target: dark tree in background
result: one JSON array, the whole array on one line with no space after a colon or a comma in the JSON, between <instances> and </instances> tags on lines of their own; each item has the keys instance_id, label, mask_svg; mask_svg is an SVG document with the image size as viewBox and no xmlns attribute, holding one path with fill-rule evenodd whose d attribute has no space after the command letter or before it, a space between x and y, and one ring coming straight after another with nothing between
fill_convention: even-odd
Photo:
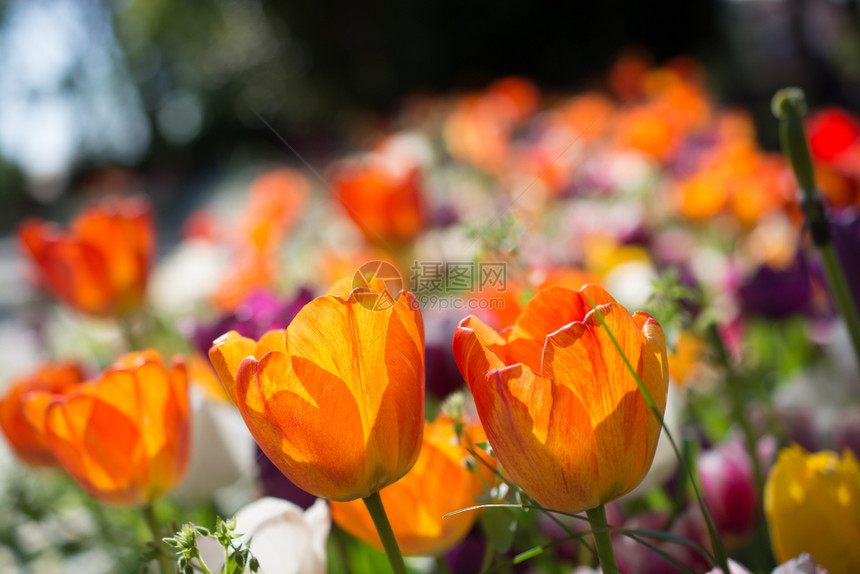
<instances>
[{"instance_id":1,"label":"dark tree in background","mask_svg":"<svg viewBox=\"0 0 860 574\"><path fill-rule=\"evenodd\" d=\"M313 59L307 78L344 106L369 107L390 106L405 94L415 90L439 91L460 88L479 88L498 76L517 74L529 77L545 88L569 88L604 72L622 49L635 45L647 49L659 60L679 54L704 54L713 49L717 40L715 1L711 0L692 2L678 0L656 3L605 0L597 2L539 3L507 0L417 0L406 2L391 0L369 3L334 0L302 0L287 2L269 2L265 9L287 25L292 35L309 51Z\"/></svg>"},{"instance_id":2,"label":"dark tree in background","mask_svg":"<svg viewBox=\"0 0 860 574\"><path fill-rule=\"evenodd\" d=\"M11 145L0 149L0 205L10 206L37 184L48 190L41 202L87 178L91 168L115 164L137 168L171 196L202 172L217 178L217 171L238 155L259 160L281 159L287 152L263 121L268 122L311 160L331 158L356 120L370 113L385 118L412 92L439 93L479 89L500 76L519 75L533 79L545 91L567 92L597 85L618 54L632 48L650 54L656 64L681 54L700 59L708 71L711 92L723 103L742 105L754 113L763 145L776 147L776 127L767 105L774 91L789 84L804 87L813 106L825 103L860 109L860 40L857 33L857 4L825 0L668 0L660 3L625 0L555 3L504 0L382 0L374 3L338 0L120 0L0 0L0 44L20 30L24 12L41 12L37 22L47 21L44 12L56 11L55 26L66 28L69 65L52 81L36 87L19 84L31 62L21 54L38 54L38 43L19 38L18 49L0 51L0 104L31 111L20 124L32 127L42 116L38 103L53 98L74 103L80 136L68 165L59 176L34 178ZM50 39L56 33L33 24L29 33L38 40Z\"/></svg>"}]
</instances>

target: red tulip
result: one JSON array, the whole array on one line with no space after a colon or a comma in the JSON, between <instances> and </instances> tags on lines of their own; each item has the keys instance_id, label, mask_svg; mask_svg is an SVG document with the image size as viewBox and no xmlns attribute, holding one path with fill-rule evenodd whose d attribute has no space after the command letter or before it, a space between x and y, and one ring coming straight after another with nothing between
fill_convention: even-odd
<instances>
[{"instance_id":1,"label":"red tulip","mask_svg":"<svg viewBox=\"0 0 860 574\"><path fill-rule=\"evenodd\" d=\"M155 247L151 211L148 201L138 198L126 198L106 202L81 212L66 232L54 224L35 219L28 219L19 226L18 235L21 245L35 266L38 281L62 302L82 312L97 316L115 316L120 315L141 304L145 295L146 284Z\"/></svg>"}]
</instances>

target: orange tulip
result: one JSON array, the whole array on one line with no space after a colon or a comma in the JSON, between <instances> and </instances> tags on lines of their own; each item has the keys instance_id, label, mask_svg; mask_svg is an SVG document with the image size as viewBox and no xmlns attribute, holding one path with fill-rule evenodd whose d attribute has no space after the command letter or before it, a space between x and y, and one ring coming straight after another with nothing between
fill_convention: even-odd
<instances>
[{"instance_id":1,"label":"orange tulip","mask_svg":"<svg viewBox=\"0 0 860 574\"><path fill-rule=\"evenodd\" d=\"M276 249L299 214L309 192L309 185L305 177L299 173L289 169L284 168L265 173L254 180L250 192L249 200L240 221L241 237L259 253L267 253Z\"/></svg>"},{"instance_id":2,"label":"orange tulip","mask_svg":"<svg viewBox=\"0 0 860 574\"><path fill-rule=\"evenodd\" d=\"M464 434L462 442L458 441L453 419L441 417L433 423L425 422L423 446L415 466L398 482L382 490L380 494L397 541L403 553L409 555L439 555L456 545L466 536L478 516L478 512L465 512L443 518L446 514L476 505L475 498L483 491L489 477L481 475L484 467L469 469L466 465L469 456L466 450L468 435ZM361 500L331 503L332 518L340 527L361 540L381 550L383 547L369 512ZM483 441L483 432L479 425L472 425L466 429L473 443Z\"/></svg>"},{"instance_id":3,"label":"orange tulip","mask_svg":"<svg viewBox=\"0 0 860 574\"><path fill-rule=\"evenodd\" d=\"M540 291L526 306L512 329L499 334L470 315L459 324L454 339L454 350L458 365L475 399L476 406L489 441L509 476L533 498L549 508L575 513L597 507L630 491L641 482L651 465L661 428L617 348L610 338L610 332L662 413L665 408L668 389L668 371L665 339L660 325L646 312L631 315L605 291L590 284L577 291L555 286ZM607 326L603 326L592 305L596 307Z\"/></svg>"},{"instance_id":4,"label":"orange tulip","mask_svg":"<svg viewBox=\"0 0 860 574\"><path fill-rule=\"evenodd\" d=\"M43 366L34 373L11 382L0 402L0 425L16 455L26 463L35 466L56 466L57 462L53 455L44 433L39 431L44 427L40 424L31 424L23 413L23 403L38 394L47 397L74 390L85 378L81 367L74 363L57 363ZM44 408L48 403L43 401L41 413L37 415L40 420L44 420Z\"/></svg>"},{"instance_id":5,"label":"orange tulip","mask_svg":"<svg viewBox=\"0 0 860 574\"><path fill-rule=\"evenodd\" d=\"M148 201L138 198L125 198L103 203L79 214L68 231L64 232L54 224L35 219L26 220L19 226L18 237L24 250L35 265L38 280L60 301L80 311L97 316L113 316L120 315L142 303L154 248L151 211Z\"/></svg>"},{"instance_id":6,"label":"orange tulip","mask_svg":"<svg viewBox=\"0 0 860 574\"><path fill-rule=\"evenodd\" d=\"M365 162L343 162L336 167L332 185L348 214L362 231L369 242L377 244L402 244L413 240L424 228L426 220L420 169L414 166L394 166L383 160L372 159Z\"/></svg>"},{"instance_id":7,"label":"orange tulip","mask_svg":"<svg viewBox=\"0 0 860 574\"><path fill-rule=\"evenodd\" d=\"M397 481L412 467L418 455L423 431L424 395L424 334L421 313L413 294L401 291L390 308L375 311L368 301L379 294L367 289L356 289L345 299L332 295L316 298L299 312L282 337L276 332L268 334L258 343L232 332L217 340L210 351L211 361L261 449L288 479L309 493L334 500L362 499Z\"/></svg>"},{"instance_id":8,"label":"orange tulip","mask_svg":"<svg viewBox=\"0 0 860 574\"><path fill-rule=\"evenodd\" d=\"M44 418L45 433L55 457L78 484L92 496L105 503L117 506L142 506L150 504L178 484L184 476L189 459L190 421L187 374L184 361L178 358L168 367L154 350L126 354L97 379L81 386L76 392L63 396L56 396L51 400ZM37 404L25 402L25 413L33 423Z\"/></svg>"}]
</instances>

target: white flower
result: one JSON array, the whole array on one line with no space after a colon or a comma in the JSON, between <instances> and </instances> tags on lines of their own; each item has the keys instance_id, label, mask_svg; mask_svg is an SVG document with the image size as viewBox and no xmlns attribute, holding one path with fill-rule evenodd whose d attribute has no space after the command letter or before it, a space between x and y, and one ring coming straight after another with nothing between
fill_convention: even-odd
<instances>
[{"instance_id":1,"label":"white flower","mask_svg":"<svg viewBox=\"0 0 860 574\"><path fill-rule=\"evenodd\" d=\"M229 250L222 246L199 240L189 240L183 242L161 261L157 268L153 271L148 290L149 301L158 312L173 315L185 315L191 313L213 294L230 269Z\"/></svg>"},{"instance_id":2,"label":"white flower","mask_svg":"<svg viewBox=\"0 0 860 574\"><path fill-rule=\"evenodd\" d=\"M802 553L797 557L784 563L773 570L772 574L828 574L827 570L817 564L812 556L806 553Z\"/></svg>"},{"instance_id":3,"label":"white flower","mask_svg":"<svg viewBox=\"0 0 860 574\"><path fill-rule=\"evenodd\" d=\"M306 512L293 503L281 499L266 497L249 504L236 514L236 532L243 534L235 543L250 544L251 553L259 560L261 574L326 574L326 543L331 523L329 507L324 499L318 499ZM197 543L202 558L212 572L219 572L224 562L223 547L213 538L200 538Z\"/></svg>"},{"instance_id":4,"label":"white flower","mask_svg":"<svg viewBox=\"0 0 860 574\"><path fill-rule=\"evenodd\" d=\"M730 559L728 561L729 570L730 574L752 574L747 568L740 564ZM718 566L717 566L706 574L722 574L723 570Z\"/></svg>"},{"instance_id":5,"label":"white flower","mask_svg":"<svg viewBox=\"0 0 860 574\"><path fill-rule=\"evenodd\" d=\"M182 501L196 501L210 498L216 495L220 489L227 487L242 479L251 479L257 471L255 442L237 409L231 404L204 397L197 389L192 389L191 403L193 411L192 424L192 442L188 472L182 483L172 492L172 496Z\"/></svg>"}]
</instances>

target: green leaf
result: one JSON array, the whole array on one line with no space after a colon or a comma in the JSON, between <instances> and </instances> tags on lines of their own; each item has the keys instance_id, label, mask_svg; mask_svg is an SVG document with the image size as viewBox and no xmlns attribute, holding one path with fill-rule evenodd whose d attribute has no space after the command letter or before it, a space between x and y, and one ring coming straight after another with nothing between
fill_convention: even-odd
<instances>
[{"instance_id":1,"label":"green leaf","mask_svg":"<svg viewBox=\"0 0 860 574\"><path fill-rule=\"evenodd\" d=\"M517 524L517 513L514 509L506 507L487 507L482 514L481 519L481 524L485 532L490 543L497 553L505 553L511 548L516 530Z\"/></svg>"}]
</instances>

